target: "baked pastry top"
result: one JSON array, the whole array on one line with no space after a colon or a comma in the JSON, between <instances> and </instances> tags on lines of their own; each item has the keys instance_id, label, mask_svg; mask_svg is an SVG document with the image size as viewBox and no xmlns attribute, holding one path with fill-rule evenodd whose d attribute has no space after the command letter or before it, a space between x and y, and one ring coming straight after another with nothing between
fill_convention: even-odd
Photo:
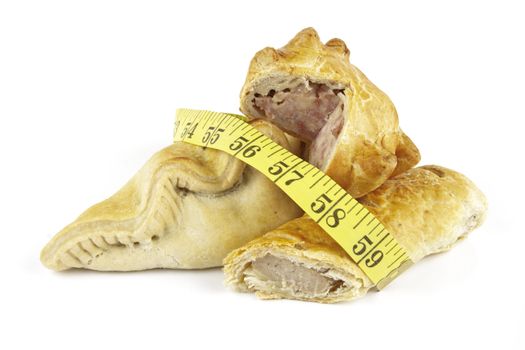
<instances>
[{"instance_id":1,"label":"baked pastry top","mask_svg":"<svg viewBox=\"0 0 525 350\"><path fill-rule=\"evenodd\" d=\"M355 197L359 197L378 187L390 176L401 173L417 164L420 158L418 149L399 127L397 112L391 100L356 67L349 62L350 53L345 43L339 39L332 39L323 44L313 27L300 32L286 45L278 50L268 47L256 53L250 64L246 80L241 92L241 111L252 118L262 118L270 121L289 133L310 144L308 161L320 168Z\"/></svg>"}]
</instances>

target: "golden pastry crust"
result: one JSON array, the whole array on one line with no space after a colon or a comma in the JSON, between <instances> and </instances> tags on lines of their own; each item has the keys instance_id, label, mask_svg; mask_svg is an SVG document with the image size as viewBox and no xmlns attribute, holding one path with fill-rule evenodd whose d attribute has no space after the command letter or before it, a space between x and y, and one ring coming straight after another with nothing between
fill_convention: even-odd
<instances>
[{"instance_id":1,"label":"golden pastry crust","mask_svg":"<svg viewBox=\"0 0 525 350\"><path fill-rule=\"evenodd\" d=\"M352 299L364 295L373 285L346 253L329 235L308 216L295 219L234 251L226 257L224 270L227 283L239 291L254 292L263 299L283 298L322 302L335 302ZM486 199L479 189L466 177L454 171L439 166L424 166L413 169L386 181L382 186L358 200L378 218L401 245L405 247L412 260L416 262L430 254L446 251L483 222L487 206ZM260 274L254 273L252 265L259 259L269 255L315 271L320 275L340 282L334 284L337 288L333 290L327 290L324 295L312 295L307 292L273 284ZM296 286L289 277L282 282L287 286Z\"/></svg>"},{"instance_id":2,"label":"golden pastry crust","mask_svg":"<svg viewBox=\"0 0 525 350\"><path fill-rule=\"evenodd\" d=\"M322 169L326 173L355 197L359 197L378 187L391 175L400 173L414 166L420 159L419 152L415 146L399 127L396 109L386 94L369 81L365 75L349 61L349 50L341 39L331 39L324 45L313 28L307 28L296 35L287 45L280 49L276 49L268 47L258 52L251 62L245 83L241 92L241 111L252 118L266 118L265 113L254 104L255 96L268 94L271 90L282 91L306 81L327 86L344 92L344 122L335 145ZM281 126L287 132L294 134L294 130ZM304 135L295 132L295 136L304 140Z\"/></svg>"},{"instance_id":3,"label":"golden pastry crust","mask_svg":"<svg viewBox=\"0 0 525 350\"><path fill-rule=\"evenodd\" d=\"M396 167L391 175L391 177L398 175L406 171L416 165L420 160L420 154L418 149L413 142L406 134L402 133L396 151L397 164Z\"/></svg>"},{"instance_id":4,"label":"golden pastry crust","mask_svg":"<svg viewBox=\"0 0 525 350\"><path fill-rule=\"evenodd\" d=\"M289 220L303 213L279 188L257 171L223 152L178 142L155 154L123 188L111 197L89 208L76 220L54 236L41 252L41 261L47 267L54 270L64 270L70 268L83 268L97 270L125 271L158 268L202 268L220 266L225 255L232 250ZM255 121L252 125L292 152L297 153L301 150L300 141L287 135L271 124L263 121Z\"/></svg>"},{"instance_id":5,"label":"golden pastry crust","mask_svg":"<svg viewBox=\"0 0 525 350\"><path fill-rule=\"evenodd\" d=\"M428 255L448 250L459 240L466 238L467 234L479 226L484 220L487 208L486 198L473 182L463 175L450 169L433 165L411 169L406 172L386 181L379 189L361 198L360 202L366 206L387 228L395 237L400 244L406 248L412 261L416 262Z\"/></svg>"}]
</instances>

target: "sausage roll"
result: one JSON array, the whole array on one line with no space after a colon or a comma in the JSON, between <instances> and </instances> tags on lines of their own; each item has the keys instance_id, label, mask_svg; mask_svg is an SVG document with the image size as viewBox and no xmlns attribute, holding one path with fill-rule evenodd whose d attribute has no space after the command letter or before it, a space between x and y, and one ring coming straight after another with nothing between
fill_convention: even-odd
<instances>
[{"instance_id":1,"label":"sausage roll","mask_svg":"<svg viewBox=\"0 0 525 350\"><path fill-rule=\"evenodd\" d=\"M373 284L348 255L315 221L306 215L295 219L233 251L226 257L224 270L227 283L238 291L253 292L262 299L276 299L283 298L330 303L353 299L365 295ZM428 255L446 251L483 222L487 207L486 199L480 190L466 177L454 171L439 166L424 166L409 170L388 180L376 190L358 200L383 223L390 233L407 251L414 263Z\"/></svg>"}]
</instances>

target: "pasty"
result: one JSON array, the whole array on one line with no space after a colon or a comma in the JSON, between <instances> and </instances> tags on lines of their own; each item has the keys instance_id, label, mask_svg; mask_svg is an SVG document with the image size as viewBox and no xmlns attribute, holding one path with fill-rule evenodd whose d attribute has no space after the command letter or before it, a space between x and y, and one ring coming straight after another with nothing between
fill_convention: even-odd
<instances>
[{"instance_id":1,"label":"pasty","mask_svg":"<svg viewBox=\"0 0 525 350\"><path fill-rule=\"evenodd\" d=\"M41 261L47 267L54 270L64 270L70 268L83 268L95 270L125 271L158 268L202 268L220 266L227 253L256 237L302 214L301 209L275 185L256 170L223 152L178 142L155 154L123 188L111 197L91 207L76 220L54 236L41 252ZM301 151L300 141L288 135L269 123L261 120L251 124L282 146L297 154Z\"/></svg>"}]
</instances>

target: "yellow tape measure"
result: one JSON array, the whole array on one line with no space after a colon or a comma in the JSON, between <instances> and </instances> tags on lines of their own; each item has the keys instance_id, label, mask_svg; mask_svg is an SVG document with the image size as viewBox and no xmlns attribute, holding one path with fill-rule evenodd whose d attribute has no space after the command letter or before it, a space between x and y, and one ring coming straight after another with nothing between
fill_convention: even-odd
<instances>
[{"instance_id":1,"label":"yellow tape measure","mask_svg":"<svg viewBox=\"0 0 525 350\"><path fill-rule=\"evenodd\" d=\"M374 216L333 180L319 169L298 157L269 138L246 122L247 118L241 115L185 109L178 109L174 133L174 141L180 141L221 150L239 159L258 170L277 185L333 238L337 241L377 287L381 289L402 271L412 264L406 251Z\"/></svg>"}]
</instances>

